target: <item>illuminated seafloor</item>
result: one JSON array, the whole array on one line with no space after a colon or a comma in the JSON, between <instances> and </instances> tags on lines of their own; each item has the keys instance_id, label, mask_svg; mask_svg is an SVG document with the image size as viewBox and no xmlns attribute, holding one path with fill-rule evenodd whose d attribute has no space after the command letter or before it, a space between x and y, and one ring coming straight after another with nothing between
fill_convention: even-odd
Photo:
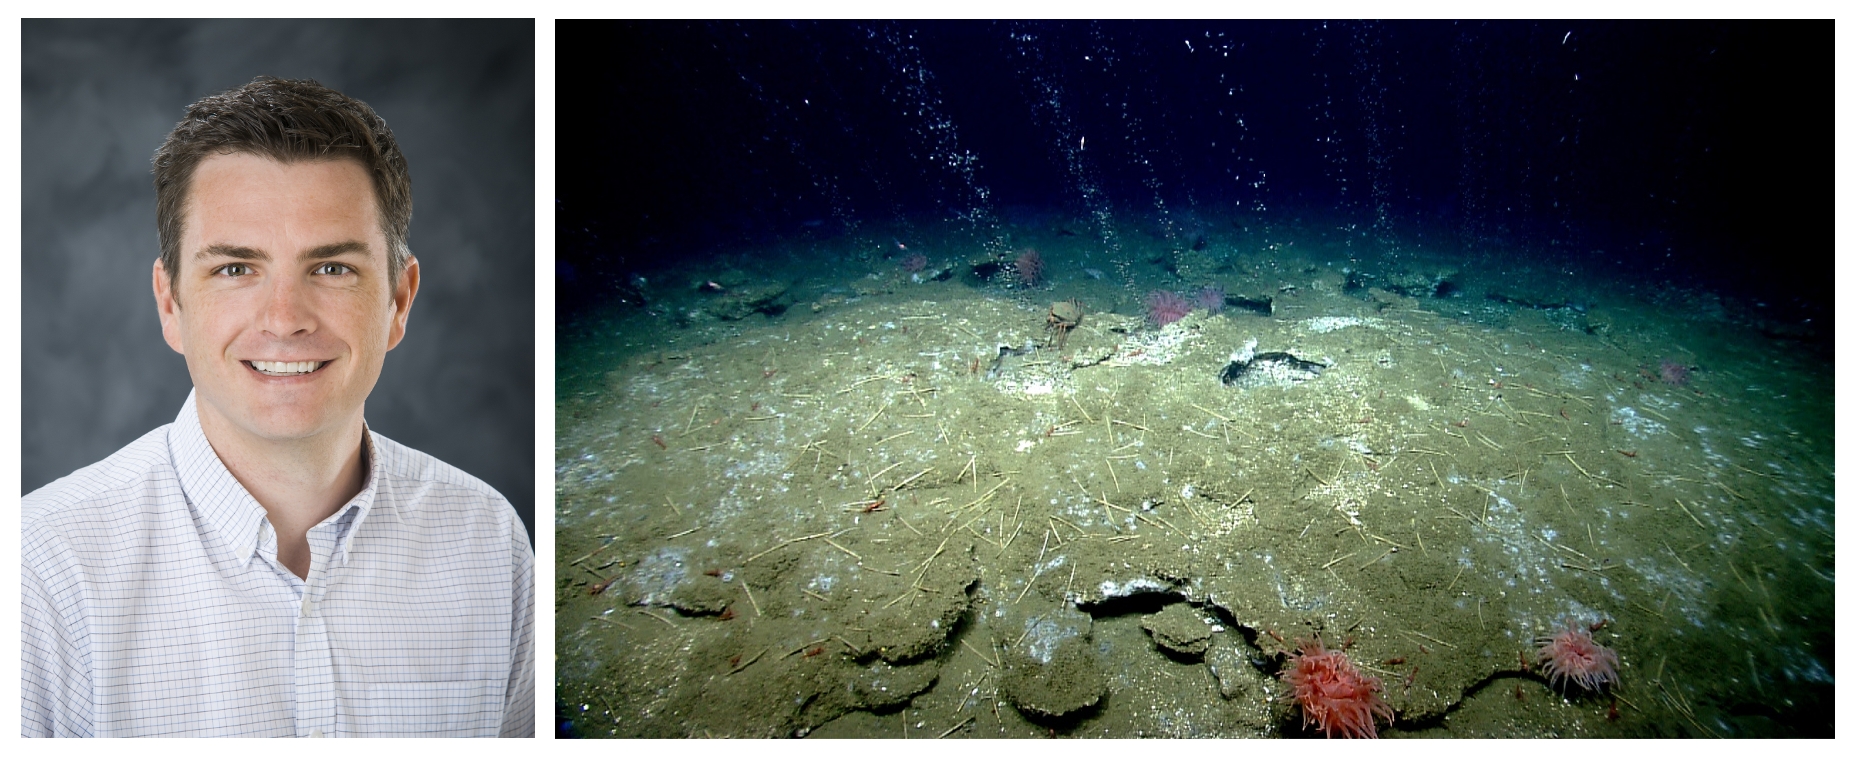
<instances>
[{"instance_id":1,"label":"illuminated seafloor","mask_svg":"<svg viewBox=\"0 0 1855 760\"><path fill-rule=\"evenodd\" d=\"M590 737L810 736L814 737L1309 736L1279 674L1297 638L1318 636L1376 679L1396 716L1381 737L1792 736L1833 726L1834 545L1832 371L1827 354L1759 316L1758 306L1711 293L1525 264L1502 250L1360 256L1334 224L1233 216L1190 241L1128 234L1114 258L1062 219L1009 226L1009 248L991 248L953 226L913 225L914 236L803 234L723 259L634 281L632 299L561 325L557 370L557 682L563 731ZM1578 625L1619 654L1618 683L1596 694L1550 688L1533 659L1534 639ZM1221 287L1224 303L1158 328L1143 313L1149 291L1193 292ZM1073 330L1050 329L1051 304L1074 298L1084 314ZM1046 271L1028 286L1009 262L1035 248Z\"/></svg>"}]
</instances>

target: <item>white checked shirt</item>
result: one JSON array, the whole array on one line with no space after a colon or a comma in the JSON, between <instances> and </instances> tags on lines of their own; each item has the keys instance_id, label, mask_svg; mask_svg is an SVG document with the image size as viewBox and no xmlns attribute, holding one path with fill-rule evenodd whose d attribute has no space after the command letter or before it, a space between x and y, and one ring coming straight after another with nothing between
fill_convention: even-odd
<instances>
[{"instance_id":1,"label":"white checked shirt","mask_svg":"<svg viewBox=\"0 0 1855 760\"><path fill-rule=\"evenodd\" d=\"M264 510L222 464L204 436L191 394L175 422L156 429L107 458L31 493L24 498L22 541L22 733L27 736L533 736L534 730L533 556L524 529L509 503L487 484L435 459L368 431L371 464L363 491L307 534L313 558L307 579L299 579L277 560L277 538Z\"/></svg>"}]
</instances>

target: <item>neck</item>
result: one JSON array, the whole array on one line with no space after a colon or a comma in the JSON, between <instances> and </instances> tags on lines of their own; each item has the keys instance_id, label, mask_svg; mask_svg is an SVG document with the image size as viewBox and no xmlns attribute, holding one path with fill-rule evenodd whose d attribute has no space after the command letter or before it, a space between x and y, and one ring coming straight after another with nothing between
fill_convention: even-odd
<instances>
[{"instance_id":1,"label":"neck","mask_svg":"<svg viewBox=\"0 0 1855 760\"><path fill-rule=\"evenodd\" d=\"M203 432L221 462L265 510L278 536L280 561L300 577L306 577L310 558L306 537L308 530L333 514L363 489L367 470L362 444L365 430L361 408L351 418L323 432L303 438L278 440L259 437L237 426L196 394L196 404Z\"/></svg>"}]
</instances>

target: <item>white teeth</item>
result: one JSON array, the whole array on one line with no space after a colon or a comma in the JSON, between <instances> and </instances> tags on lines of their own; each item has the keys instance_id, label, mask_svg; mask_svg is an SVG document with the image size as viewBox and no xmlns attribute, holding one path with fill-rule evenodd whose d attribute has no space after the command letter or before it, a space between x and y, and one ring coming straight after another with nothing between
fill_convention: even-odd
<instances>
[{"instance_id":1,"label":"white teeth","mask_svg":"<svg viewBox=\"0 0 1855 760\"><path fill-rule=\"evenodd\" d=\"M268 375L278 375L301 374L308 373L318 368L323 362L315 361L285 362L255 361L250 362L254 368Z\"/></svg>"}]
</instances>

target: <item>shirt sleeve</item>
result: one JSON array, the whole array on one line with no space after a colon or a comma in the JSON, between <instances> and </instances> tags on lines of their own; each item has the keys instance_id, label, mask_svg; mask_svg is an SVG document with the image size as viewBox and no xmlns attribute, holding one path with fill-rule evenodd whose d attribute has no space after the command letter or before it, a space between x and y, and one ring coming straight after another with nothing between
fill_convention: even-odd
<instances>
[{"instance_id":1,"label":"shirt sleeve","mask_svg":"<svg viewBox=\"0 0 1855 760\"><path fill-rule=\"evenodd\" d=\"M93 729L90 678L78 642L39 572L45 567L30 560L43 551L43 537L28 531L24 537L21 560L21 733L23 737L90 736Z\"/></svg>"},{"instance_id":2,"label":"shirt sleeve","mask_svg":"<svg viewBox=\"0 0 1855 760\"><path fill-rule=\"evenodd\" d=\"M527 533L519 519L511 516L514 527L512 534L513 606L511 647L513 652L505 706L505 714L500 733L504 737L535 737L535 732L534 577L534 557Z\"/></svg>"}]
</instances>

